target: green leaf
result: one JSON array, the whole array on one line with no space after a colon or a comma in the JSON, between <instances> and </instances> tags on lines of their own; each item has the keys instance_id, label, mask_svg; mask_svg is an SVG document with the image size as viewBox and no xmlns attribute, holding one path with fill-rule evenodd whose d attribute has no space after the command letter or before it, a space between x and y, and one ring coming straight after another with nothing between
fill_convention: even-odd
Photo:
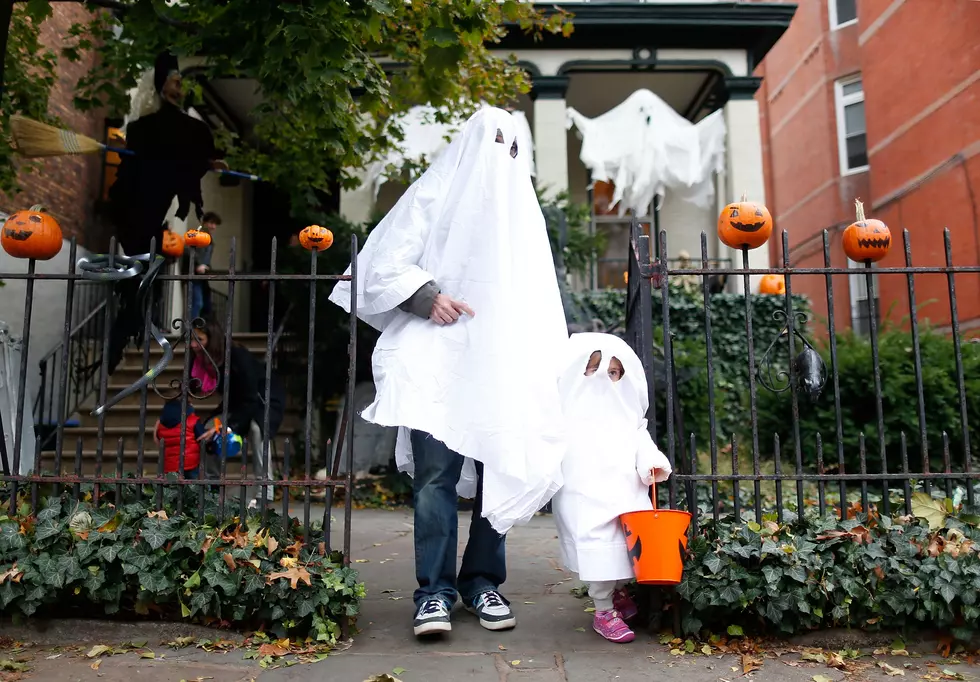
<instances>
[{"instance_id":1,"label":"green leaf","mask_svg":"<svg viewBox=\"0 0 980 682\"><path fill-rule=\"evenodd\" d=\"M390 3L386 0L368 0L367 4L375 11L385 16L389 16L393 14L394 11Z\"/></svg>"},{"instance_id":2,"label":"green leaf","mask_svg":"<svg viewBox=\"0 0 980 682\"><path fill-rule=\"evenodd\" d=\"M807 574L804 568L800 566L792 566L786 571L786 575L800 583L806 583L807 579Z\"/></svg>"},{"instance_id":3,"label":"green leaf","mask_svg":"<svg viewBox=\"0 0 980 682\"><path fill-rule=\"evenodd\" d=\"M740 637L744 636L744 632L742 627L738 625L729 625L727 629L727 635L734 637Z\"/></svg>"},{"instance_id":4,"label":"green leaf","mask_svg":"<svg viewBox=\"0 0 980 682\"><path fill-rule=\"evenodd\" d=\"M200 587L201 583L201 577L199 569L191 575L184 583L184 588L189 589L194 589Z\"/></svg>"},{"instance_id":5,"label":"green leaf","mask_svg":"<svg viewBox=\"0 0 980 682\"><path fill-rule=\"evenodd\" d=\"M763 566L762 571L767 583L771 586L777 585L782 578L783 572L779 567L771 566Z\"/></svg>"},{"instance_id":6,"label":"green leaf","mask_svg":"<svg viewBox=\"0 0 980 682\"><path fill-rule=\"evenodd\" d=\"M710 553L704 557L704 564L712 574L718 574L724 567L725 563L719 554L714 553Z\"/></svg>"}]
</instances>

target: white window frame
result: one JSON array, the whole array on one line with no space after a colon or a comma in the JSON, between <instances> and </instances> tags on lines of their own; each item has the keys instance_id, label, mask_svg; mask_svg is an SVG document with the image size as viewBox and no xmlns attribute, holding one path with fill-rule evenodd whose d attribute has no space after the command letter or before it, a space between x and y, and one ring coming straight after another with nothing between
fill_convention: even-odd
<instances>
[{"instance_id":1,"label":"white window frame","mask_svg":"<svg viewBox=\"0 0 980 682\"><path fill-rule=\"evenodd\" d=\"M864 264L853 261L848 258L847 263L848 268L854 270L853 274L848 274L851 328L854 332L866 336L866 331L858 329L858 323L861 317L861 303L870 300L870 292L866 291L866 275L867 269ZM875 302L874 313L876 318L875 323L879 322L881 318L880 311L880 301L878 276L876 272L876 264L872 264L872 278L875 295ZM869 305L868 312L872 313Z\"/></svg>"},{"instance_id":2,"label":"white window frame","mask_svg":"<svg viewBox=\"0 0 980 682\"><path fill-rule=\"evenodd\" d=\"M835 31L858 23L858 17L843 23L838 23L837 16L837 0L828 0L828 11L831 31Z\"/></svg>"},{"instance_id":3,"label":"white window frame","mask_svg":"<svg viewBox=\"0 0 980 682\"><path fill-rule=\"evenodd\" d=\"M848 156L846 144L846 136L845 107L852 104L865 102L865 96L863 88L862 74L857 74L835 81L835 102L837 126L837 138L839 155L840 175L845 176L868 171L870 167L869 163L852 169L848 167ZM843 90L844 86L859 82L862 82L862 88L860 93L844 95ZM867 137L867 126L865 121L866 135Z\"/></svg>"}]
</instances>

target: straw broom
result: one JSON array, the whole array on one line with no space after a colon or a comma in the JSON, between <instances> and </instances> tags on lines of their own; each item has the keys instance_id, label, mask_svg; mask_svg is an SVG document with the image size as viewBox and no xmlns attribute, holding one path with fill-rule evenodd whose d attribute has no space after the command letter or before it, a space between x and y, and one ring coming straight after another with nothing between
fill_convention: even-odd
<instances>
[{"instance_id":1,"label":"straw broom","mask_svg":"<svg viewBox=\"0 0 980 682\"><path fill-rule=\"evenodd\" d=\"M69 130L59 128L17 115L11 115L10 120L16 151L21 155L28 158L54 157L58 156L95 154L107 151L134 157L134 152L128 149L108 146L88 137ZM216 170L221 174L257 181L261 180L257 175L227 170Z\"/></svg>"}]
</instances>

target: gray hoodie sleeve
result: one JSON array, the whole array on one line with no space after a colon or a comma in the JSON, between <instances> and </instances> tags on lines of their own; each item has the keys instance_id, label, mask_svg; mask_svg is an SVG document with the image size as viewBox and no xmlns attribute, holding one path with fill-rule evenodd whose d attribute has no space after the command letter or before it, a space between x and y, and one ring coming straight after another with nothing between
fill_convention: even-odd
<instances>
[{"instance_id":1,"label":"gray hoodie sleeve","mask_svg":"<svg viewBox=\"0 0 980 682\"><path fill-rule=\"evenodd\" d=\"M398 306L402 310L422 318L429 318L436 296L441 293L441 289L435 281L430 281L417 290L412 296Z\"/></svg>"}]
</instances>

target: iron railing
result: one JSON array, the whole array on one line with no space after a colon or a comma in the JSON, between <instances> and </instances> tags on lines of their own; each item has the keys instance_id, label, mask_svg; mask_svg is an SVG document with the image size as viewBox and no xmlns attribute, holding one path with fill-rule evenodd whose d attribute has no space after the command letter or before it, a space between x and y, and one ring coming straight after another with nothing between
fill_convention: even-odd
<instances>
[{"instance_id":1,"label":"iron railing","mask_svg":"<svg viewBox=\"0 0 980 682\"><path fill-rule=\"evenodd\" d=\"M954 265L949 231L944 232L945 262L941 265L913 266L909 232L902 234L903 267L874 267L865 270L871 308L878 306L877 284L889 278L900 280L909 313L897 326L907 337L913 368L905 383L915 385L908 400L916 405L917 423L907 424L908 433L887 433L884 409L890 399L884 395L881 365L881 312L871 310L868 366L863 368L868 386L873 388L874 418L856 427L843 412L839 347L841 335L848 332L835 321L835 302L853 269L832 266L831 233L823 232L823 266L792 267L787 233L782 233L780 264L770 268L750 268L747 250L741 253L741 267L717 268L710 263L707 236L702 232L700 263L673 269L666 260L651 261L652 246L639 221L632 221L624 337L641 359L649 380L651 434L672 463L675 473L658 491L661 505L694 511L693 533L700 517L762 520L770 514L775 521L806 514L834 513L843 518L859 505L865 511L874 506L882 513L910 513L914 493L922 492L974 504L980 494L980 469L971 440L980 406L980 391L968 390L964 369L965 351L972 363L980 354L980 345L966 343L957 312L956 281L969 281L974 293L980 265ZM741 282L741 291L752 292L752 277L773 273L784 277L786 290L776 315L782 328L775 339L753 337L754 295L744 295L744 335L744 430L740 433L720 433L718 387L730 379L716 363L715 340L733 329L713 329L711 279L720 274ZM944 279L946 325L938 325L950 345L956 398L952 415L928 414L921 343L924 333L937 334L937 329L924 331L917 301L917 288L927 277ZM703 355L680 357L672 346L677 336L671 326L671 280L691 276L700 279L703 309ZM686 370L701 371L706 393L707 425L698 431L686 431L676 369L682 358ZM762 392L777 394L788 415L789 443L759 429L759 399ZM798 287L823 290L827 304L826 329L815 331L814 317L795 308L793 291ZM834 428L802 437L800 423L815 410L833 411ZM659 408L674 416L658 430L657 395L663 395ZM926 430L942 429L942 447L934 447ZM660 231L658 253L669 254L667 233ZM851 452L854 434L847 429L859 428L857 452ZM955 451L950 446L950 432L960 444ZM662 348L659 359L653 349ZM919 457L908 454L917 448Z\"/></svg>"},{"instance_id":2,"label":"iron railing","mask_svg":"<svg viewBox=\"0 0 980 682\"><path fill-rule=\"evenodd\" d=\"M151 253L136 257L100 256L77 259L75 240L71 241L68 273L39 274L31 260L26 273L0 275L4 280L26 279L21 362L15 424L23 423L32 319L41 312L35 309L34 286L37 281L63 281L66 288L66 316L61 343L42 360L42 387L37 402L37 415L54 429L54 452L37 451L33 468L22 467L22 444L36 436L15 428L14 448L4 448L0 496L12 508L28 500L36 511L43 495L63 489L78 499L84 489L100 501L120 496L123 486L140 488L162 509L165 487L177 490L177 511L194 514L196 510L184 502L186 490L196 489L197 515L204 518L206 491L217 493L217 509L230 509L245 517L249 495L265 519L280 494L282 514L299 518L306 542L320 542L331 549L331 495L334 488L344 489L343 553L345 565L349 563L353 444L353 419L357 325L355 296L349 318L346 408L340 416L342 439L334 445L332 458L313 447L311 413L316 337L317 283L347 280L356 293L356 270L347 276L317 272L317 254L311 253L307 274L282 274L275 271L277 241L272 242L272 265L270 273L237 273L233 267L225 273L175 275L163 268L164 259ZM214 397L221 400L220 423L229 424L229 395L242 387L230 386L235 288L266 280L272 290L284 281L307 283L310 289L306 368L304 476L291 479L293 445L286 438L279 462L273 462L272 421L275 350L283 328L268 333L263 362L262 416L243 437L240 467L227 458L210 456L201 467L199 479L185 476L186 425L191 405ZM157 325L158 291L196 280L227 282L227 297L220 326L224 334L223 357L212 357L202 333L204 320L187 320L191 304L190 287L184 286L184 313L164 330ZM142 314L142 324L128 330L142 340L142 361L137 381L120 392L110 388L108 360L121 317L115 311L127 294ZM179 400L181 432L179 463L174 473L166 474L163 444L157 449L144 433L158 418L147 409L151 392L166 400ZM82 417L95 423L93 438L70 440L71 428L66 422L71 411L79 409L92 387L96 396L95 407ZM109 417L134 420L138 433L134 443L107 433ZM312 518L311 488L331 490L320 520ZM78 383L73 368L94 360L101 360L92 374L94 384ZM332 477L313 479L313 461L332 460ZM179 344L186 348L177 379L166 376ZM195 366L199 362L221 387L204 384ZM302 490L302 511L291 505L290 489ZM271 330L277 298L270 295L268 315ZM138 413L126 418L123 408L136 402ZM347 457L346 474L338 476L340 457ZM235 240L231 240L228 263L235 263ZM0 428L12 429L6 415L0 415ZM352 236L352 254L357 252L357 238Z\"/></svg>"}]
</instances>

